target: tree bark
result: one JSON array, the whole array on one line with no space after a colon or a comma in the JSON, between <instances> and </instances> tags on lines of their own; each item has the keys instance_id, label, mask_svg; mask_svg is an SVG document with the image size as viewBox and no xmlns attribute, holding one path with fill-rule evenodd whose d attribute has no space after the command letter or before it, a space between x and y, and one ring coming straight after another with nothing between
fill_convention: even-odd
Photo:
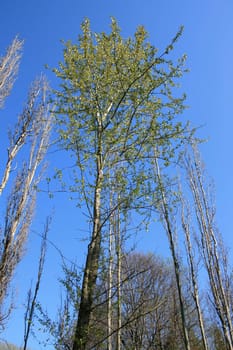
<instances>
[{"instance_id":1,"label":"tree bark","mask_svg":"<svg viewBox=\"0 0 233 350\"><path fill-rule=\"evenodd\" d=\"M100 255L101 247L101 209L100 211L101 203L101 194L103 179L102 149L102 145L101 134L102 134L101 125L99 124L97 135L98 142L97 159L97 168L95 192L94 196L93 213L93 229L91 239L91 241L88 246L88 250L84 272L84 276L82 286L81 297L78 317L77 324L75 330L74 340L73 345L73 350L85 350L87 345L92 311L93 301L98 270L99 259Z\"/></svg>"},{"instance_id":2,"label":"tree bark","mask_svg":"<svg viewBox=\"0 0 233 350\"><path fill-rule=\"evenodd\" d=\"M185 348L187 350L191 350L186 322L185 309L182 294L181 282L180 273L180 268L179 263L176 252L174 239L173 235L174 235L172 227L171 220L169 216L169 213L167 201L160 172L158 161L156 155L155 151L155 170L159 186L160 186L161 200L161 212L164 223L165 228L167 233L174 267L176 283L178 293L180 308L183 332Z\"/></svg>"},{"instance_id":3,"label":"tree bark","mask_svg":"<svg viewBox=\"0 0 233 350\"><path fill-rule=\"evenodd\" d=\"M200 232L199 247L204 263L208 275L213 302L215 309L222 327L226 343L228 349L233 350L233 330L231 314L230 310L232 306L227 294L229 292L227 280L230 280L230 275L228 271L228 261L226 251L225 253L220 234L217 230L215 222L215 214L216 210L212 203L212 199L209 194L209 188L205 186L204 175L204 171L198 151L194 144L193 148L194 162L189 156L186 160L185 164L187 173L189 180L189 185L194 199L195 213Z\"/></svg>"},{"instance_id":4,"label":"tree bark","mask_svg":"<svg viewBox=\"0 0 233 350\"><path fill-rule=\"evenodd\" d=\"M111 213L110 219L109 232L109 256L108 277L108 281L107 302L107 324L108 346L108 350L112 350L112 295L113 275L113 258L114 260L113 253L113 237L114 213ZM110 211L112 211L112 190L110 193Z\"/></svg>"},{"instance_id":5,"label":"tree bark","mask_svg":"<svg viewBox=\"0 0 233 350\"><path fill-rule=\"evenodd\" d=\"M116 244L117 264L117 335L116 346L116 350L121 350L121 330L122 326L121 307L121 278L122 257L122 246L121 241L122 241L121 237L120 218L120 210L119 205L117 209L116 230L115 234L116 236ZM120 202L120 196L118 196L118 202Z\"/></svg>"},{"instance_id":6,"label":"tree bark","mask_svg":"<svg viewBox=\"0 0 233 350\"><path fill-rule=\"evenodd\" d=\"M196 307L198 319L199 327L200 327L203 347L204 350L209 350L206 334L204 325L204 321L202 309L200 304L199 295L199 290L198 283L196 275L196 271L194 258L193 249L191 242L190 233L190 227L189 216L190 218L189 212L184 213L184 208L187 207L187 203L184 202L184 198L181 198L182 210L182 225L185 236L185 243L187 251L187 256L190 273L191 279L191 285L193 297Z\"/></svg>"}]
</instances>

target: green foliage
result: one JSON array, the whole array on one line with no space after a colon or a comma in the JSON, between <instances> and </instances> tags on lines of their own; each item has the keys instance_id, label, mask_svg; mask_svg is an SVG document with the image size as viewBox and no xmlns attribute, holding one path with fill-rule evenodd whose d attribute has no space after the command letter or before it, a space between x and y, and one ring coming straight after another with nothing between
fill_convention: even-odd
<instances>
[{"instance_id":1,"label":"green foliage","mask_svg":"<svg viewBox=\"0 0 233 350\"><path fill-rule=\"evenodd\" d=\"M167 57L181 34L182 28L162 54L158 54L158 49L149 43L147 33L142 26L138 27L133 38L123 39L116 21L112 17L110 34L91 32L89 20L85 20L82 25L82 32L76 44L66 42L63 54L64 60L54 72L60 80L60 90L56 91L56 118L61 146L70 151L77 165L73 173L74 181L70 189L78 192L79 202L84 201L87 209L92 233L87 255L73 349L86 349L86 341L90 334L90 324L93 313L94 292L98 273L101 248L104 242L104 229L108 230L107 224L113 212L118 210L120 217L126 217L130 210L136 210L148 216L148 208L155 204L158 184L154 180L154 157L161 158L167 167L170 163L171 159L175 157L177 148L190 134L186 124L181 123L179 116L183 112L185 96L177 97L177 80L183 76L185 56L174 63ZM62 181L63 176L59 172L55 175Z\"/></svg>"},{"instance_id":2,"label":"green foliage","mask_svg":"<svg viewBox=\"0 0 233 350\"><path fill-rule=\"evenodd\" d=\"M64 292L61 298L61 303L55 320L51 318L48 314L38 302L36 306L37 312L36 316L38 321L40 325L39 332L42 332L48 335L47 339L41 344L46 347L50 341L56 350L65 350L71 348L73 338L74 328L76 317L79 307L81 274L77 270L76 266L73 264L69 267L63 263L63 278L59 279L59 282Z\"/></svg>"},{"instance_id":3,"label":"green foliage","mask_svg":"<svg viewBox=\"0 0 233 350\"><path fill-rule=\"evenodd\" d=\"M96 175L100 169L106 176L113 168L117 169L109 184L109 177L103 185L103 189L117 183L123 197L128 199L126 205L130 204L143 193L150 191L151 181L150 165L156 148L157 155L164 160L164 164L168 165L175 155L177 146L186 139L186 125L175 119L185 108L183 103L186 96L177 97L176 86L184 71L185 56L181 57L175 65L167 56L182 33L182 27L165 51L159 55L157 48L148 42L148 35L143 26L138 27L133 38L123 39L116 20L112 18L110 34L91 32L89 20L85 20L82 25L82 33L75 44L67 42L64 48L64 60L54 72L61 79L60 90L56 92L57 116L57 122L61 143L65 149L72 151L75 156L79 172L73 175L76 179L75 187L81 194L80 198L92 203Z\"/></svg>"}]
</instances>

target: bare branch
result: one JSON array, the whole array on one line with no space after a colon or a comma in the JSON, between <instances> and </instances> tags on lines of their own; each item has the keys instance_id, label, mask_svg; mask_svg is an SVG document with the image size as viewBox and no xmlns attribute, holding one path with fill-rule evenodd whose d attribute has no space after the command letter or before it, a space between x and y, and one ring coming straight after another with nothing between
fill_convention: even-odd
<instances>
[{"instance_id":1,"label":"bare branch","mask_svg":"<svg viewBox=\"0 0 233 350\"><path fill-rule=\"evenodd\" d=\"M216 210L212 200L212 189L208 183L206 185L204 167L201 160L200 155L196 146L194 146L192 157L190 155L185 158L185 165L191 191L194 201L195 214L199 230L199 234L196 239L197 240L199 249L203 258L204 264L208 275L212 300L215 310L221 324L228 349L233 349L233 333L232 316L231 312L232 308L229 287L230 276L228 270L228 263L227 256L220 233L216 228L215 217Z\"/></svg>"},{"instance_id":2,"label":"bare branch","mask_svg":"<svg viewBox=\"0 0 233 350\"><path fill-rule=\"evenodd\" d=\"M24 318L24 341L23 350L27 350L27 345L33 321L37 297L40 287L41 279L42 277L45 260L46 251L47 247L47 237L51 220L51 217L48 217L45 224L44 232L43 232L41 245L39 263L38 268L37 281L33 292L31 287L28 292L28 297L26 310Z\"/></svg>"},{"instance_id":3,"label":"bare branch","mask_svg":"<svg viewBox=\"0 0 233 350\"><path fill-rule=\"evenodd\" d=\"M0 108L2 108L4 104L4 102L6 98L10 93L16 78L18 71L19 64L23 45L23 41L18 39L17 37L16 37L11 44L8 49L5 56L1 57L0 58Z\"/></svg>"},{"instance_id":4,"label":"bare branch","mask_svg":"<svg viewBox=\"0 0 233 350\"><path fill-rule=\"evenodd\" d=\"M1 185L1 190L7 185L11 171L12 161L16 156L19 150L22 146L29 147L29 152L28 159L24 161L22 168L18 171L8 198L5 217L2 234L3 239L0 245L0 283L1 287L0 294L0 308L6 296L9 285L15 268L22 257L32 219L36 197L36 187L41 177L43 169L40 165L45 155L49 142L49 135L51 127L52 115L49 110L46 98L48 87L46 80L42 78L35 82L30 92L27 105L19 119L15 129L15 133L11 138L11 146L8 153L9 157Z\"/></svg>"},{"instance_id":5,"label":"bare branch","mask_svg":"<svg viewBox=\"0 0 233 350\"><path fill-rule=\"evenodd\" d=\"M165 229L168 237L174 268L177 289L179 298L180 309L184 339L185 347L186 350L190 350L190 343L188 331L187 326L187 318L185 314L185 309L183 297L182 293L181 276L180 264L178 258L177 253L177 249L175 239L175 235L176 229L174 223L173 225L173 220L170 214L170 209L168 203L165 189L157 157L157 153L155 149L155 156L154 165L156 181L158 183L160 192L161 200L161 204L159 209L163 223Z\"/></svg>"},{"instance_id":6,"label":"bare branch","mask_svg":"<svg viewBox=\"0 0 233 350\"><path fill-rule=\"evenodd\" d=\"M34 174L32 168L36 169L38 163L43 157L47 146L51 123L51 118L48 118L49 114L48 106L46 106L46 94L48 90L48 85L45 79L43 77L34 83L29 94L28 101L22 113L18 118L17 123L13 132L9 132L10 144L8 151L8 158L4 169L4 173L0 185L0 196L6 186L12 169L12 164L21 148L26 142L27 138L30 137L32 145L30 158L28 166L29 166L31 175L27 178L33 178ZM34 161L34 166L32 165Z\"/></svg>"}]
</instances>

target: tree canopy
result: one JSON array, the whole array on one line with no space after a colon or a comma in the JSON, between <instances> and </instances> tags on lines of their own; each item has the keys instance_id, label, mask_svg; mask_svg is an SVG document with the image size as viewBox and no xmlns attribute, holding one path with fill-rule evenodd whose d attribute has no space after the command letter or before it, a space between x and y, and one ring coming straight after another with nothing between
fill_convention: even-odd
<instances>
[{"instance_id":1,"label":"tree canopy","mask_svg":"<svg viewBox=\"0 0 233 350\"><path fill-rule=\"evenodd\" d=\"M156 185L152 170L155 153L167 166L175 154L175 150L189 135L186 122L181 122L180 115L184 109L184 95L177 97L177 82L184 73L185 56L181 57L175 64L169 55L182 32L182 28L163 52L159 53L157 48L148 42L148 35L144 27L138 27L133 38L122 38L117 22L112 17L110 33L95 33L91 30L89 20L85 20L82 25L82 32L76 43L66 42L63 53L64 59L54 71L61 82L59 91L55 91L57 108L56 113L61 145L66 149L71 151L76 160L77 170L75 177L75 184L80 199L84 199L92 226L84 276L76 336L79 345L75 344L73 350L84 348L90 320L95 285L104 230L112 212L118 208L122 210L141 209L145 207L146 199L150 204L156 200ZM110 204L110 192L117 194L115 202Z\"/></svg>"}]
</instances>

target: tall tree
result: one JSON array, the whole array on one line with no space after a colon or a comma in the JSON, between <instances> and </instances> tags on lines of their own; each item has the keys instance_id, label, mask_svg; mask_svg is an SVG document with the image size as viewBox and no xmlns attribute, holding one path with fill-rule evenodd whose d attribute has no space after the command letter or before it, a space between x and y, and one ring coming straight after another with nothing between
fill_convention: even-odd
<instances>
[{"instance_id":1,"label":"tall tree","mask_svg":"<svg viewBox=\"0 0 233 350\"><path fill-rule=\"evenodd\" d=\"M153 185L151 172L152 146L156 145L159 151L159 157L168 162L173 155L175 147L184 139L186 127L174 118L183 111L184 96L179 98L173 90L176 81L183 75L185 56L174 63L167 57L173 46L181 34L182 28L177 34L168 47L160 55L156 48L148 42L146 30L141 25L136 31L133 38L123 39L116 21L112 19L110 34L91 32L89 20L85 20L82 25L82 33L75 44L67 42L64 49L64 60L54 72L61 80L60 90L56 91L57 113L57 124L59 129L61 144L76 157L77 171L75 182L79 187L80 198L84 199L92 225L84 273L80 305L73 346L73 350L86 349L88 338L90 334L90 324L94 293L100 257L102 237L111 214L106 200L109 196L109 170L117 165L117 176L111 180L118 184L120 191L120 203L116 204L122 208L135 209L143 206L145 197L151 195Z\"/></svg>"},{"instance_id":2,"label":"tall tree","mask_svg":"<svg viewBox=\"0 0 233 350\"><path fill-rule=\"evenodd\" d=\"M210 298L214 307L217 316L221 325L226 343L227 349L233 349L233 335L232 312L233 307L232 303L231 274L229 262L227 253L221 234L217 228L215 216L216 210L213 199L213 189L206 179L205 169L198 150L194 144L191 157L190 154L186 157L184 162L191 192L193 197L194 208L198 232L196 238L209 281L210 291Z\"/></svg>"},{"instance_id":3,"label":"tall tree","mask_svg":"<svg viewBox=\"0 0 233 350\"><path fill-rule=\"evenodd\" d=\"M31 332L34 319L35 315L36 305L42 277L44 268L46 252L47 248L47 237L49 229L49 225L51 220L50 218L47 218L42 237L38 267L38 270L36 282L34 289L30 288L28 292L27 300L26 309L24 316L24 339L23 350L27 350L27 346L28 342Z\"/></svg>"},{"instance_id":4,"label":"tall tree","mask_svg":"<svg viewBox=\"0 0 233 350\"><path fill-rule=\"evenodd\" d=\"M185 310L185 306L183 294L182 290L181 271L181 266L180 261L177 250L177 229L173 218L172 207L169 201L171 201L171 195L169 198L167 195L165 185L160 169L157 156L155 151L155 170L156 182L158 183L160 195L160 200L159 209L164 228L167 234L170 250L171 252L174 269L179 300L184 340L185 350L190 350L191 349L190 345L190 341L188 332L187 321L187 316Z\"/></svg>"},{"instance_id":5,"label":"tall tree","mask_svg":"<svg viewBox=\"0 0 233 350\"><path fill-rule=\"evenodd\" d=\"M45 79L41 78L34 83L29 93L27 102L23 111L19 116L14 128L8 132L9 138L9 144L6 148L6 160L2 167L0 183L0 195L5 194L7 198L6 202L5 217L2 218L0 236L0 324L2 324L6 315L3 310L3 306L14 271L22 256L32 220L33 211L36 197L36 187L40 178L42 169L41 164L46 152L48 145L52 118L47 101L48 85ZM0 59L0 75L1 79L0 88L0 106L3 106L5 99L10 93L17 71L23 43L16 38L12 43L7 51L6 55ZM24 149L25 158L18 158L22 149ZM4 163L4 155L1 162ZM21 163L21 167L16 165Z\"/></svg>"},{"instance_id":6,"label":"tall tree","mask_svg":"<svg viewBox=\"0 0 233 350\"><path fill-rule=\"evenodd\" d=\"M198 259L195 257L196 253L193 242L194 238L193 231L191 227L191 211L189 203L185 200L181 193L180 196L181 204L182 208L182 212L181 216L182 226L185 238L185 243L187 254L188 267L190 278L190 285L197 312L199 326L200 328L203 347L204 350L209 350L204 319L203 311L202 309L200 299L200 290L198 276L198 265L199 267Z\"/></svg>"}]
</instances>

